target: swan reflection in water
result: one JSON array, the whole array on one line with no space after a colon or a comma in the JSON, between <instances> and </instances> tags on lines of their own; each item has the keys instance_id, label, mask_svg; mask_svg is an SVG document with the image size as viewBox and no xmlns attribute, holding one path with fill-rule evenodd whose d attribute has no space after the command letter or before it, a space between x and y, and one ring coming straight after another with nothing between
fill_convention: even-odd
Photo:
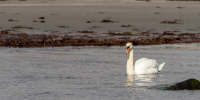
<instances>
[{"instance_id":1,"label":"swan reflection in water","mask_svg":"<svg viewBox=\"0 0 200 100\"><path fill-rule=\"evenodd\" d=\"M148 75L131 75L129 76L128 74L127 79L124 85L127 87L129 87L134 84L138 86L150 86L151 84L149 83L154 83L153 80L155 80L157 76L161 76L157 74L150 74Z\"/></svg>"},{"instance_id":2,"label":"swan reflection in water","mask_svg":"<svg viewBox=\"0 0 200 100\"><path fill-rule=\"evenodd\" d=\"M126 82L123 84L127 87L131 86L134 79L133 80L134 76L132 75L128 75L127 78Z\"/></svg>"}]
</instances>

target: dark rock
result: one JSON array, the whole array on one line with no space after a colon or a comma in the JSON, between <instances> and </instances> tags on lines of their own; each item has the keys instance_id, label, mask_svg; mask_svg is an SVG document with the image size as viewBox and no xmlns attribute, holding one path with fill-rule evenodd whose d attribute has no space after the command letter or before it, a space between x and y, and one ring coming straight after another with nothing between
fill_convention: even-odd
<instances>
[{"instance_id":1,"label":"dark rock","mask_svg":"<svg viewBox=\"0 0 200 100\"><path fill-rule=\"evenodd\" d=\"M86 21L86 23L91 23L91 21Z\"/></svg>"},{"instance_id":2,"label":"dark rock","mask_svg":"<svg viewBox=\"0 0 200 100\"><path fill-rule=\"evenodd\" d=\"M47 21L42 21L44 20L40 21L41 23L45 23Z\"/></svg>"},{"instance_id":3,"label":"dark rock","mask_svg":"<svg viewBox=\"0 0 200 100\"><path fill-rule=\"evenodd\" d=\"M100 22L105 23L113 23L115 22L107 19L104 19Z\"/></svg>"},{"instance_id":4,"label":"dark rock","mask_svg":"<svg viewBox=\"0 0 200 100\"><path fill-rule=\"evenodd\" d=\"M150 87L149 89L165 90L175 90L173 91L178 90L200 90L200 84L199 80L191 78L192 79L190 79L180 82L173 84L163 84L155 86Z\"/></svg>"},{"instance_id":5,"label":"dark rock","mask_svg":"<svg viewBox=\"0 0 200 100\"><path fill-rule=\"evenodd\" d=\"M45 19L45 17L40 17L37 19Z\"/></svg>"},{"instance_id":6,"label":"dark rock","mask_svg":"<svg viewBox=\"0 0 200 100\"><path fill-rule=\"evenodd\" d=\"M19 20L9 19L7 20L10 21L17 21Z\"/></svg>"}]
</instances>

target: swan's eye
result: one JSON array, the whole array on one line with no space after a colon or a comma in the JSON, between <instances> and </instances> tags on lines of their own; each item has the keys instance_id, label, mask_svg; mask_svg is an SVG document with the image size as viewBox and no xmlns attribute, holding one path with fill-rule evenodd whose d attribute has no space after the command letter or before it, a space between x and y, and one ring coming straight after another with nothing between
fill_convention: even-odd
<instances>
[{"instance_id":1,"label":"swan's eye","mask_svg":"<svg viewBox=\"0 0 200 100\"><path fill-rule=\"evenodd\" d=\"M129 49L131 47L129 46L126 48Z\"/></svg>"}]
</instances>

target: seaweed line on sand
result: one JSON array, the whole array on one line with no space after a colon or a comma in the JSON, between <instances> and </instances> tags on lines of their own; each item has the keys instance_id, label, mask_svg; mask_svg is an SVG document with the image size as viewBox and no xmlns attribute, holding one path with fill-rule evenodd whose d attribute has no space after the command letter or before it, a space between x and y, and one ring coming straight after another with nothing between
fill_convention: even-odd
<instances>
[{"instance_id":1,"label":"seaweed line on sand","mask_svg":"<svg viewBox=\"0 0 200 100\"><path fill-rule=\"evenodd\" d=\"M131 42L135 45L151 45L164 44L183 43L191 43L200 42L200 33L194 33L196 34L188 33L176 34L168 32L160 33L147 33L133 34L128 32L122 33L103 33L108 35L104 36L100 36L94 35L87 36L89 35L67 35L51 34L48 35L44 34L36 34L16 33L11 33L7 30L4 30L0 32L0 46L22 47L35 47L54 46L122 46L126 44L127 42Z\"/></svg>"}]
</instances>

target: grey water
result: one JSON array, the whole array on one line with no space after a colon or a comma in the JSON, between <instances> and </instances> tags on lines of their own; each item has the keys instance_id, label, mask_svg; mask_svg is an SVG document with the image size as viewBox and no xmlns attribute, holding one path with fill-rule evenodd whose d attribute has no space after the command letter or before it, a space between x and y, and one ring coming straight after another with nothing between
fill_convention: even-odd
<instances>
[{"instance_id":1,"label":"grey water","mask_svg":"<svg viewBox=\"0 0 200 100\"><path fill-rule=\"evenodd\" d=\"M16 48L0 47L0 99L3 100L198 100L200 97L200 91L190 91L186 90L180 91L172 91L152 90L147 88L154 85L172 83L182 81L189 78L193 78L200 79L200 64L199 60L200 56L199 50L200 48L199 44L184 44L180 45L168 45L146 46L134 46L134 60L144 57L155 59L160 63L167 62L160 74L150 75L142 75L126 76L126 64L127 56L125 53L125 46L119 47L120 46L106 47L57 47L35 48Z\"/></svg>"}]
</instances>

